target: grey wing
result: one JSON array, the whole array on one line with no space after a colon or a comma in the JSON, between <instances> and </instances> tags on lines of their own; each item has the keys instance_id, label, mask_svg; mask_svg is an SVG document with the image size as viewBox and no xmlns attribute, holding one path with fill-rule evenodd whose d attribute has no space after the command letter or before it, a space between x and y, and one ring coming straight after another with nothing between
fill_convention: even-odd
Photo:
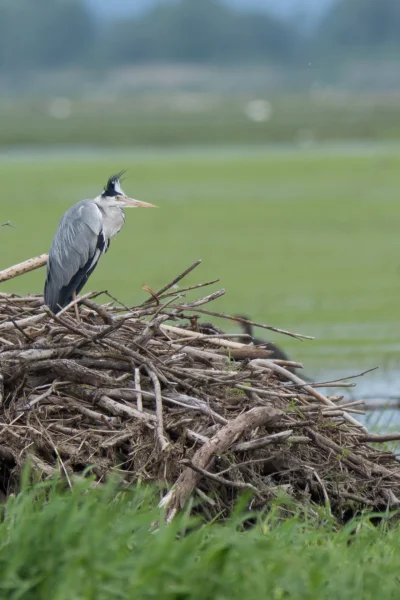
<instances>
[{"instance_id":1,"label":"grey wing","mask_svg":"<svg viewBox=\"0 0 400 600\"><path fill-rule=\"evenodd\" d=\"M59 302L60 291L70 284L71 280L84 268L88 272L96 263L105 246L105 241L102 230L102 213L96 204L89 200L84 200L71 207L63 216L60 222L50 249L47 270L47 276L45 292L45 303L53 309Z\"/></svg>"}]
</instances>

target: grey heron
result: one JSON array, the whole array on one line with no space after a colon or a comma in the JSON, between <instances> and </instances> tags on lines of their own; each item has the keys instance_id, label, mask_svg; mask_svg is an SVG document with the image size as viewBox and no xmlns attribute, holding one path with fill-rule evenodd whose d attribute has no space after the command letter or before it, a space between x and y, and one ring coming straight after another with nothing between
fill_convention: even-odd
<instances>
[{"instance_id":1,"label":"grey heron","mask_svg":"<svg viewBox=\"0 0 400 600\"><path fill-rule=\"evenodd\" d=\"M124 208L134 207L155 208L154 205L129 198L123 191L119 182L124 171L110 177L102 193L92 200L83 200L75 204L65 212L60 221L49 252L47 271L44 293L44 302L54 313L58 312L72 301L81 290L98 263L100 256L108 250L111 238L115 236L121 229L125 220Z\"/></svg>"}]
</instances>

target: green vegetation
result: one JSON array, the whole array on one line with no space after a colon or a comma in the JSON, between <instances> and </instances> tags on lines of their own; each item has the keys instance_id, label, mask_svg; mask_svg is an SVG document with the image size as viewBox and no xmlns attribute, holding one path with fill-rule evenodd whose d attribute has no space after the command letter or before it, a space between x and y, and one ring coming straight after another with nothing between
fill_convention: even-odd
<instances>
[{"instance_id":1,"label":"green vegetation","mask_svg":"<svg viewBox=\"0 0 400 600\"><path fill-rule=\"evenodd\" d=\"M367 518L361 520L355 536L356 523L350 523L341 531L335 533L326 515L294 516L286 521L280 521L278 506L267 516L261 517L258 526L246 530L241 524L244 518L241 511L226 524L202 525L179 517L168 527L163 526L155 533L151 533L152 526L160 517L155 507L155 497L139 488L133 493L115 495L111 486L95 491L83 483L63 493L51 486L49 495L44 487L24 491L21 495L8 501L4 519L0 526L0 597L9 600L113 600L154 598L172 599L280 599L369 600L378 597L384 600L397 599L399 594L398 559L400 548L400 539L397 527L391 530L384 526L374 528Z\"/></svg>"},{"instance_id":2,"label":"green vegetation","mask_svg":"<svg viewBox=\"0 0 400 600\"><path fill-rule=\"evenodd\" d=\"M158 210L127 211L126 225L91 278L85 291L107 289L126 303L134 304L147 298L141 284L157 289L199 257L204 263L187 279L190 284L218 277L227 292L213 307L232 313L246 313L257 320L317 337L317 341L301 342L280 336L270 336L284 345L293 356L304 361L305 365L353 369L362 362L369 367L383 365L397 357L400 332L398 313L400 212L398 198L400 183L400 152L396 150L362 152L317 148L313 151L271 152L259 150L153 152L94 154L89 159L82 155L35 154L28 158L10 159L0 164L3 205L1 222L10 220L17 228L2 228L2 268L47 251L60 216L72 202L98 194L108 175L122 168L129 168L124 189L133 196L158 205ZM41 270L2 285L2 290L23 293L42 291L45 271Z\"/></svg>"},{"instance_id":3,"label":"green vegetation","mask_svg":"<svg viewBox=\"0 0 400 600\"><path fill-rule=\"evenodd\" d=\"M16 101L4 100L0 105L0 148L19 147L79 146L87 147L183 147L203 145L264 145L273 142L285 142L308 148L315 142L328 141L397 141L400 137L400 109L396 95L387 94L379 98L371 94L360 95L337 92L326 86L314 86L311 94L273 95L261 90L253 92L244 89L247 84L251 88L255 76L238 70L222 74L221 79L228 83L237 77L242 78L242 86L233 94L207 90L207 86L215 85L216 72L206 71L210 81L198 91L161 90L147 94L142 92L125 97L108 97L106 93L94 94L84 100L70 99L71 89L64 90L62 98L20 99ZM162 77L162 73L150 71L148 75L156 79ZM140 76L139 71L133 71L132 77ZM191 69L195 76L201 76L196 70ZM187 68L183 77L187 77L190 72Z\"/></svg>"}]
</instances>

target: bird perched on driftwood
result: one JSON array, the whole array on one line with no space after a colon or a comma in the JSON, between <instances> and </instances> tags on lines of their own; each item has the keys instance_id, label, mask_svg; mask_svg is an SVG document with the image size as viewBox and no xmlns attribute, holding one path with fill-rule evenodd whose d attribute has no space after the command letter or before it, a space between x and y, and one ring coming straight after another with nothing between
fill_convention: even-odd
<instances>
[{"instance_id":1,"label":"bird perched on driftwood","mask_svg":"<svg viewBox=\"0 0 400 600\"><path fill-rule=\"evenodd\" d=\"M54 313L58 312L72 301L81 290L98 263L100 256L108 250L111 238L115 236L121 229L125 220L125 214L123 209L132 207L155 208L154 205L129 198L123 191L119 182L124 171L110 177L102 193L92 200L82 200L71 207L62 217L50 248L47 266L47 273L44 294L44 302Z\"/></svg>"}]
</instances>

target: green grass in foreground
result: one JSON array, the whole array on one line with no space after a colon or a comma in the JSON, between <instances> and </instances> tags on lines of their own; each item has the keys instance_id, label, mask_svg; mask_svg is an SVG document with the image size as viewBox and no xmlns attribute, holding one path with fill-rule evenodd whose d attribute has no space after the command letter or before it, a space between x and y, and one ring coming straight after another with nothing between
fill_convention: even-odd
<instances>
[{"instance_id":1,"label":"green grass in foreground","mask_svg":"<svg viewBox=\"0 0 400 600\"><path fill-rule=\"evenodd\" d=\"M356 524L351 524L335 533L325 518L318 523L294 517L287 521L279 521L274 511L251 530L243 531L239 516L224 525L218 524L200 526L181 518L153 533L149 532L151 525L160 515L151 506L155 501L142 490L114 497L112 489L88 491L86 483L64 493L51 491L49 501L45 500L45 488L27 491L7 503L4 522L0 524L0 597L9 600L71 600L192 599L275 599L343 600L398 599L400 591L398 560L400 549L399 529L374 528L365 517L356 536L352 537Z\"/></svg>"},{"instance_id":2,"label":"green grass in foreground","mask_svg":"<svg viewBox=\"0 0 400 600\"><path fill-rule=\"evenodd\" d=\"M129 168L124 190L134 197L158 204L159 210L128 210L126 225L93 275L85 291L106 289L130 305L148 297L141 289L143 282L156 290L199 257L204 262L186 282L193 283L219 277L228 294L213 304L213 310L245 313L262 322L316 336L317 342L303 342L275 336L295 357L309 364L320 359L325 368L330 357L338 368L363 361L369 366L381 365L390 359L397 360L400 331L399 311L400 151L395 148L384 152L328 152L317 148L311 151L274 152L240 149L229 151L150 152L95 154L88 158L66 154L35 154L0 162L2 205L0 221L11 220L17 229L1 228L1 265L6 266L47 251L59 219L66 208L79 199L96 195L101 190L108 175L122 168ZM3 285L2 291L41 292L45 276L42 270Z\"/></svg>"}]
</instances>

